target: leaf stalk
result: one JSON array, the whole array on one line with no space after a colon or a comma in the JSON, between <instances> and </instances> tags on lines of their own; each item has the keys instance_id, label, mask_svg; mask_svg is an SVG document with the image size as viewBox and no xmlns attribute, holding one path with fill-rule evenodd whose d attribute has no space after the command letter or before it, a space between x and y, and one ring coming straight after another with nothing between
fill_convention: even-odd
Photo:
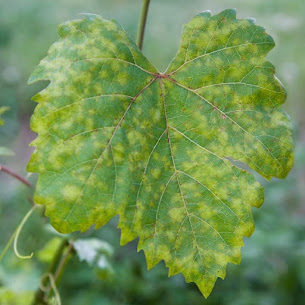
<instances>
[{"instance_id":1,"label":"leaf stalk","mask_svg":"<svg viewBox=\"0 0 305 305\"><path fill-rule=\"evenodd\" d=\"M143 0L142 6L139 23L138 29L137 40L137 44L140 50L142 50L146 24L147 20L148 12L149 8L150 0Z\"/></svg>"},{"instance_id":2,"label":"leaf stalk","mask_svg":"<svg viewBox=\"0 0 305 305\"><path fill-rule=\"evenodd\" d=\"M62 270L62 269L65 264L61 263L63 259L66 260L65 258L68 254L72 253L74 253L70 251L74 248L70 247L71 244L69 242L66 238L64 238L58 248L54 255L51 263L45 275L41 278L41 282L40 286L36 292L33 300L32 305L47 305L48 303L46 299L46 294L49 290L45 289L50 281L50 276L48 275L51 275L55 285L58 284L58 275L55 274L59 274ZM50 283L53 290L54 290L54 287L52 287L52 283ZM68 248L65 254L65 251L68 246ZM46 276L47 273L48 276Z\"/></svg>"},{"instance_id":3,"label":"leaf stalk","mask_svg":"<svg viewBox=\"0 0 305 305\"><path fill-rule=\"evenodd\" d=\"M28 180L16 173L7 167L3 165L0 164L0 171L1 171L13 177L18 180L25 185L30 188L32 188L32 186Z\"/></svg>"}]
</instances>

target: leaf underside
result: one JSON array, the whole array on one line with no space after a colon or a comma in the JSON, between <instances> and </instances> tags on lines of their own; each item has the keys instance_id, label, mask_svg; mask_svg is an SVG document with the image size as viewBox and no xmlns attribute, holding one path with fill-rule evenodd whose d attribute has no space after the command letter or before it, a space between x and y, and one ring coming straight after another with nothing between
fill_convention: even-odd
<instances>
[{"instance_id":1,"label":"leaf underside","mask_svg":"<svg viewBox=\"0 0 305 305\"><path fill-rule=\"evenodd\" d=\"M160 73L146 58L117 22L105 20L97 15L86 15L84 19L66 22L58 27L60 39L51 46L47 56L32 73L29 83L41 80L50 80L50 85L32 98L38 103L31 121L31 129L38 133L38 138L31 144L37 147L28 165L28 171L39 173L34 202L46 205L46 214L55 228L60 232L85 231L94 223L99 228L119 213L122 245L139 237L138 250L144 250L149 269L163 259L171 275L182 273L187 282L195 282L205 297L209 295L218 277L225 278L227 263L239 263L243 236L250 236L254 229L251 207L259 207L263 202L263 189L251 174L233 165L230 160L242 161L266 179L286 177L293 164L292 129L288 115L278 107L286 100L286 92L276 77L274 67L264 58L274 46L274 40L251 19L237 20L235 10L226 10L212 17L209 12L200 13L184 26L179 50L165 73Z\"/></svg>"}]
</instances>

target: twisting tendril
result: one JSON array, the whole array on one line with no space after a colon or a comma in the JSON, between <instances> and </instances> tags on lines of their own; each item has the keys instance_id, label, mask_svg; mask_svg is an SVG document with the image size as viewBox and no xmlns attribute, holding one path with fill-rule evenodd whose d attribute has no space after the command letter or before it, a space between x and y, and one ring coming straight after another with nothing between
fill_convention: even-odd
<instances>
[{"instance_id":1,"label":"twisting tendril","mask_svg":"<svg viewBox=\"0 0 305 305\"><path fill-rule=\"evenodd\" d=\"M59 293L57 288L56 285L54 276L50 273L46 273L41 279L40 284L40 289L45 292L49 292L51 287L54 294L54 298L55 298L56 305L61 305L61 301ZM43 281L46 277L48 277L50 282L50 287L44 286Z\"/></svg>"},{"instance_id":2,"label":"twisting tendril","mask_svg":"<svg viewBox=\"0 0 305 305\"><path fill-rule=\"evenodd\" d=\"M17 248L18 240L20 233L21 232L24 225L28 219L37 207L37 205L34 205L25 216L17 228L14 234L14 250L15 254L18 258L25 259L31 259L34 253L33 252L28 256L24 256L19 253Z\"/></svg>"},{"instance_id":3,"label":"twisting tendril","mask_svg":"<svg viewBox=\"0 0 305 305\"><path fill-rule=\"evenodd\" d=\"M33 252L30 256L24 256L20 255L17 249L18 238L22 229L24 225L27 220L38 206L36 205L34 205L25 216L18 227L17 228L10 238L0 255L0 262L1 262L10 246L14 241L14 251L17 257L24 259L27 259L32 257L33 256Z\"/></svg>"}]
</instances>

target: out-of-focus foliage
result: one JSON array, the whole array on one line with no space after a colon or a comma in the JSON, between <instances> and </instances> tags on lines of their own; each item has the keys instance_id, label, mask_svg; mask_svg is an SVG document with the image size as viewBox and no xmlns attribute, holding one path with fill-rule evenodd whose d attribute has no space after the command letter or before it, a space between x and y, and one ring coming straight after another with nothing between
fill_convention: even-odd
<instances>
[{"instance_id":1,"label":"out-of-focus foliage","mask_svg":"<svg viewBox=\"0 0 305 305\"><path fill-rule=\"evenodd\" d=\"M153 0L151 4L143 52L162 72L177 50L182 25L199 11L209 9L216 13L229 7L236 7L241 18L250 16L256 18L258 24L263 25L275 39L277 45L267 58L277 67L277 74L284 84L288 93L286 109L291 116L295 126L296 157L294 169L285 181L275 179L267 183L263 181L266 190L265 203L255 215L256 230L250 240L245 239L246 248L242 248L242 261L240 266L228 265L228 275L225 281L219 279L211 296L205 301L194 284L185 284L181 275L167 279L167 269L160 263L148 273L143 253L136 254L136 242L119 248L119 232L116 228L117 221L113 220L101 230L88 232L83 238L94 237L107 241L114 249L113 276L100 281L97 273L84 262L80 262L76 256L69 261L58 288L64 304L121 305L163 304L226 305L303 305L305 297L305 158L304 104L305 88L305 62L304 58L305 40L305 0L196 0L192 1L178 0ZM28 161L30 150L27 146L35 136L29 133L29 118L35 104L30 102L30 97L45 85L26 86L26 81L31 71L45 55L50 44L57 39L56 25L66 20L77 18L79 12L97 13L108 19L114 18L120 22L131 36L135 37L141 1L137 0L57 0L13 0L0 2L0 106L6 106L10 108L3 116L5 123L0 129L0 146L7 146L14 149L16 157L4 158L0 156L0 160L25 175L25 165ZM46 271L46 264L39 261L37 257L39 251L55 234L41 228L46 225L40 215L34 214L21 233L19 246L21 254L35 252L32 261L19 261L10 250L0 266L0 304L19 304L2 300L31 294L38 288L40 276ZM25 187L0 172L0 223L6 225L0 236L0 252L29 207L26 197L29 193ZM22 305L30 304L24 297Z\"/></svg>"},{"instance_id":2,"label":"out-of-focus foliage","mask_svg":"<svg viewBox=\"0 0 305 305\"><path fill-rule=\"evenodd\" d=\"M5 147L1 146L0 147L0 157L1 155L4 156L13 156L14 154L11 150ZM1 113L2 114L8 110L8 107L2 106L4 107L0 107L0 127L4 123L1 117Z\"/></svg>"},{"instance_id":3,"label":"out-of-focus foliage","mask_svg":"<svg viewBox=\"0 0 305 305\"><path fill-rule=\"evenodd\" d=\"M105 279L108 277L112 276L113 272L113 268L111 264L111 259L113 255L113 247L109 243L104 241L97 238L89 238L85 239L79 239L73 242L74 250L75 250L80 261L84 261L88 263L89 266L94 268L100 278L101 279Z\"/></svg>"},{"instance_id":4,"label":"out-of-focus foliage","mask_svg":"<svg viewBox=\"0 0 305 305\"><path fill-rule=\"evenodd\" d=\"M47 263L51 263L53 256L54 256L57 249L60 245L62 241L62 238L58 237L53 237L55 238L50 239L44 246L37 254L38 259L42 262Z\"/></svg>"},{"instance_id":5,"label":"out-of-focus foliage","mask_svg":"<svg viewBox=\"0 0 305 305\"><path fill-rule=\"evenodd\" d=\"M0 288L0 301L1 305L19 305L30 304L31 300L32 300L33 294L32 292L20 292L22 293L12 291L5 288Z\"/></svg>"},{"instance_id":6,"label":"out-of-focus foliage","mask_svg":"<svg viewBox=\"0 0 305 305\"><path fill-rule=\"evenodd\" d=\"M5 147L1 146L0 147L0 155L5 156L14 156L14 152L11 150Z\"/></svg>"},{"instance_id":7,"label":"out-of-focus foliage","mask_svg":"<svg viewBox=\"0 0 305 305\"><path fill-rule=\"evenodd\" d=\"M3 107L5 106L1 107L0 108L0 125L3 125L3 120L1 118L1 114L2 114L9 109L7 108L9 107Z\"/></svg>"}]
</instances>

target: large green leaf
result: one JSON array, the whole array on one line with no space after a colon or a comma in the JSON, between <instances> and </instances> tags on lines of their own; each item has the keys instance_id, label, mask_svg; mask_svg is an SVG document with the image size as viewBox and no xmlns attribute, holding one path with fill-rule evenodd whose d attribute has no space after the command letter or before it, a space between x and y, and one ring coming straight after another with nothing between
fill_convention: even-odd
<instances>
[{"instance_id":1,"label":"large green leaf","mask_svg":"<svg viewBox=\"0 0 305 305\"><path fill-rule=\"evenodd\" d=\"M292 128L287 114L278 107L287 99L284 89L274 75L274 67L264 58L274 46L274 40L251 20L237 20L234 10L227 10L213 17L207 12L199 14L184 27L179 51L165 73L160 73L149 62L116 21L107 21L96 15L87 15L84 19L63 23L58 30L61 39L53 44L48 53L30 77L30 83L40 80L50 80L49 86L32 98L39 103L31 120L31 129L39 134L33 144L37 147L30 160L27 170L40 173L34 200L46 206L46 212L56 230L65 233L77 230L85 231L93 224L100 227L116 214L120 214L121 243L125 244L139 236L139 250L144 249L149 269L163 259L171 274L182 273L187 281L195 282L205 296L209 295L218 276L224 279L227 262L239 263L243 236L249 237L254 229L251 207L259 207L263 201L263 189L251 174L234 165L231 161L236 160L243 162L268 180L272 177L284 178L292 167L293 157Z\"/></svg>"}]
</instances>

